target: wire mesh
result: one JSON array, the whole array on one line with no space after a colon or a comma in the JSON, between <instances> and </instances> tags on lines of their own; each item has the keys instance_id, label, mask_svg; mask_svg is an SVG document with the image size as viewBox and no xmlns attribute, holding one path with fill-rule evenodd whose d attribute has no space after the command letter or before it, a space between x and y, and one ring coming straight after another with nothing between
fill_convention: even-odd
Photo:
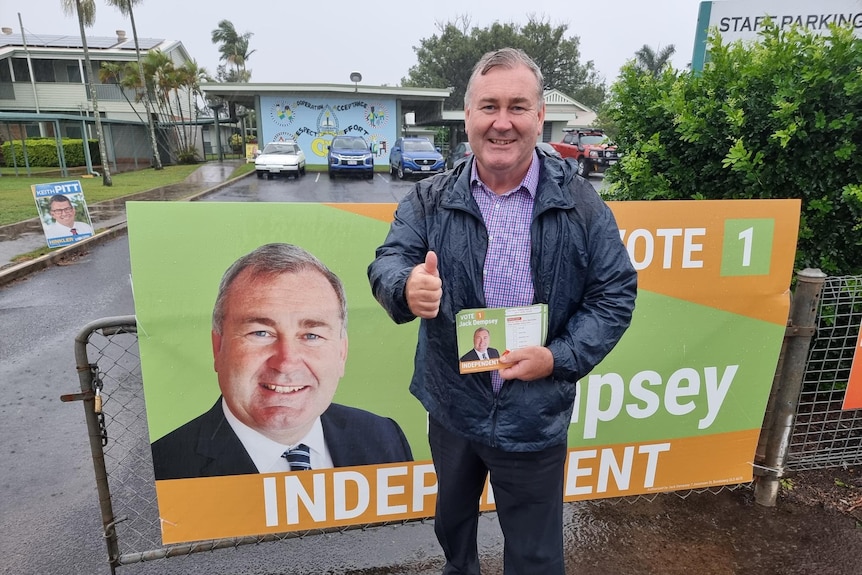
<instances>
[{"instance_id":1,"label":"wire mesh","mask_svg":"<svg viewBox=\"0 0 862 575\"><path fill-rule=\"evenodd\" d=\"M794 470L802 470L862 464L862 410L843 410L842 406L862 320L862 278L851 276L827 278L822 291L817 317L816 334L811 347L797 407L797 413L788 451L787 468Z\"/></svg>"}]
</instances>

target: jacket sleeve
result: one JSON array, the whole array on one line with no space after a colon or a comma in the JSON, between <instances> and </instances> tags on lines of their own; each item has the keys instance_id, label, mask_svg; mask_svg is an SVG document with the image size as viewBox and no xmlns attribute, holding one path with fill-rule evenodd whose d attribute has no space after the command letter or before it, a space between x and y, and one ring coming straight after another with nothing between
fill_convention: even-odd
<instances>
[{"instance_id":1,"label":"jacket sleeve","mask_svg":"<svg viewBox=\"0 0 862 575\"><path fill-rule=\"evenodd\" d=\"M587 235L586 249L589 262L581 304L569 318L562 333L548 344L554 358L554 378L574 382L586 375L613 349L629 326L634 310L637 293L637 274L621 239L618 227L610 208L600 199L596 198L599 205L589 206L595 212L587 221L586 231Z\"/></svg>"},{"instance_id":2,"label":"jacket sleeve","mask_svg":"<svg viewBox=\"0 0 862 575\"><path fill-rule=\"evenodd\" d=\"M384 243L376 251L375 258L369 266L367 271L373 295L396 323L405 323L411 321L416 317L409 309L405 295L406 281L413 268L424 261L429 248L428 243L425 211L417 193L418 185L400 203L395 213L394 219Z\"/></svg>"}]
</instances>

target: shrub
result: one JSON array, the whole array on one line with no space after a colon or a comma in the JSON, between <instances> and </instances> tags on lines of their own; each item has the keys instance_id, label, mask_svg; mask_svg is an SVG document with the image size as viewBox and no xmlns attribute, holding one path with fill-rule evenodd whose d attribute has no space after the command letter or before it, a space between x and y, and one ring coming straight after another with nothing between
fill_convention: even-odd
<instances>
[{"instance_id":1,"label":"shrub","mask_svg":"<svg viewBox=\"0 0 862 575\"><path fill-rule=\"evenodd\" d=\"M27 161L31 167L59 167L59 163L56 140L52 138L28 138L23 144L21 140L6 141L0 147L6 167L12 167L16 162L19 167L25 165L24 150L24 143L26 143ZM83 145L83 140L79 139L63 138L62 143L66 167L86 166L86 161ZM87 140L93 165L100 165L100 160L98 140ZM14 147L14 160L13 157L13 145Z\"/></svg>"},{"instance_id":2,"label":"shrub","mask_svg":"<svg viewBox=\"0 0 862 575\"><path fill-rule=\"evenodd\" d=\"M193 146L184 150L178 151L177 156L177 160L179 164L195 164L199 162L199 160L196 149Z\"/></svg>"},{"instance_id":3,"label":"shrub","mask_svg":"<svg viewBox=\"0 0 862 575\"><path fill-rule=\"evenodd\" d=\"M862 226L862 146L862 40L855 38L849 28L832 26L830 36L821 36L796 27L783 31L768 23L756 43L722 45L720 36L713 34L709 41L710 61L701 73L667 71L657 78L639 72L633 65L627 65L611 89L612 97L603 112L609 115L618 129L616 140L625 156L607 175L616 199L684 199L797 198L803 201L796 261L797 269L815 267L831 275L862 273L862 243L859 239Z\"/></svg>"}]
</instances>

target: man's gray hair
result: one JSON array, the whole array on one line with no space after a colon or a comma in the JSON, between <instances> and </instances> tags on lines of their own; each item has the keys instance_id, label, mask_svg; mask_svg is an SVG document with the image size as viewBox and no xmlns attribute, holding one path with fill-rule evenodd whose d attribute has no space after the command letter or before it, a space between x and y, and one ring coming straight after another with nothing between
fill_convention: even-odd
<instances>
[{"instance_id":1,"label":"man's gray hair","mask_svg":"<svg viewBox=\"0 0 862 575\"><path fill-rule=\"evenodd\" d=\"M246 269L250 269L250 278L269 277L306 271L317 271L330 283L336 294L340 305L340 317L342 324L342 331L346 333L347 315L347 304L343 283L329 268L309 252L295 245L284 243L272 243L261 246L235 261L225 272L220 283L212 317L212 328L215 333L221 334L225 313L225 303L232 283Z\"/></svg>"},{"instance_id":2,"label":"man's gray hair","mask_svg":"<svg viewBox=\"0 0 862 575\"><path fill-rule=\"evenodd\" d=\"M536 81L536 102L540 108L544 101L544 84L543 75L537 64L521 49L509 48L504 48L488 52L478 61L474 67L465 92L464 103L465 108L469 108L472 86L478 77L486 74L495 67L501 67L505 69L511 69L521 66L525 66L534 74Z\"/></svg>"}]
</instances>

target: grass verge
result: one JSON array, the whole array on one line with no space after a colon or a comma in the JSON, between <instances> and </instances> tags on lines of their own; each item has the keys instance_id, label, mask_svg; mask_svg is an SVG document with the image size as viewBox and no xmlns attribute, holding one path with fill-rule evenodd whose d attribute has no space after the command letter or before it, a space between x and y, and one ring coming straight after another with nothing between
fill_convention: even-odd
<instances>
[{"instance_id":1,"label":"grass verge","mask_svg":"<svg viewBox=\"0 0 862 575\"><path fill-rule=\"evenodd\" d=\"M59 181L76 180L80 181L88 204L93 204L172 184L181 182L201 165L191 165L167 166L162 170L146 169L112 175L113 186L103 187L101 178L88 178L73 176L66 178L55 176L0 176L0 226L30 219L38 215L31 189L32 185ZM253 164L242 164L232 173L231 178L237 177L254 169Z\"/></svg>"}]
</instances>

